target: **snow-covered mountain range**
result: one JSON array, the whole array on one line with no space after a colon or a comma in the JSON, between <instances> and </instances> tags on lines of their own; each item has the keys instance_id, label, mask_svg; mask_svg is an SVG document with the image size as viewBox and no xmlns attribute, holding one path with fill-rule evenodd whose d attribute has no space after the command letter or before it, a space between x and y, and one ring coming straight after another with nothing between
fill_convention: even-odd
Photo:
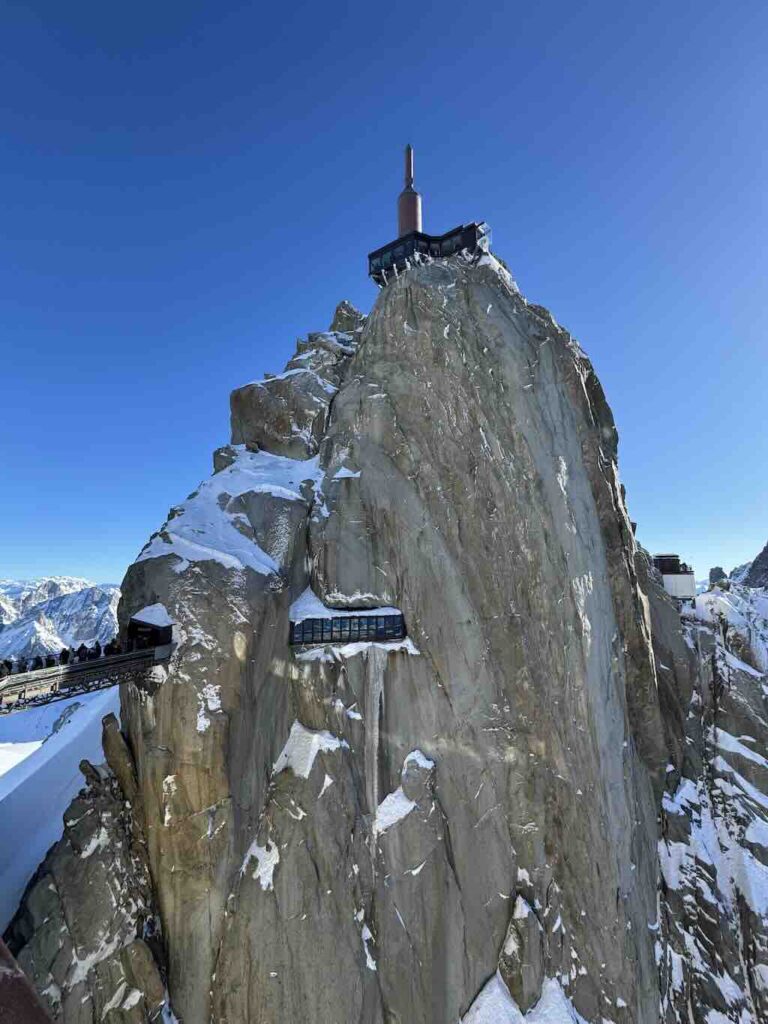
<instances>
[{"instance_id":1,"label":"snow-covered mountain range","mask_svg":"<svg viewBox=\"0 0 768 1024\"><path fill-rule=\"evenodd\" d=\"M23 658L57 652L66 647L76 647L83 643L90 645L97 640L103 644L109 641L117 631L116 612L120 594L119 588L113 585L97 584L85 579L62 576L53 576L27 581L0 579L0 658Z\"/></svg>"}]
</instances>

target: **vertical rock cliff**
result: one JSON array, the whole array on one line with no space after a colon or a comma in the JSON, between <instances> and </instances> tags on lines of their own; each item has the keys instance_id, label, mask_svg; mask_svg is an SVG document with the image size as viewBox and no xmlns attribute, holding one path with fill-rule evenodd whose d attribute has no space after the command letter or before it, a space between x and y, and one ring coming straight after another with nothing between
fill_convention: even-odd
<instances>
[{"instance_id":1,"label":"vertical rock cliff","mask_svg":"<svg viewBox=\"0 0 768 1024\"><path fill-rule=\"evenodd\" d=\"M658 998L650 924L655 920L656 868L653 783L665 765L646 612L634 577L631 537L616 476L615 425L585 355L544 310L526 303L501 265L488 255L472 263L459 258L415 269L382 292L368 320L342 308L330 333L310 335L284 374L245 387L232 395L233 446L216 454L216 474L174 512L125 579L123 615L161 601L179 625L180 642L167 679L152 693L130 689L123 694L123 722L136 758L151 863L168 949L169 978L176 1011L185 1021L311 1019L376 1021L458 1020L498 969L523 1005L537 1001L545 978L554 979L584 1015L595 1017L621 1002L637 1020L655 1020ZM410 645L367 643L298 652L288 646L289 606L308 586L331 607L394 605L404 612Z\"/></svg>"},{"instance_id":2,"label":"vertical rock cliff","mask_svg":"<svg viewBox=\"0 0 768 1024\"><path fill-rule=\"evenodd\" d=\"M122 725L133 762L127 777L163 934L157 964L182 1024L277 1024L297 1020L322 1024L484 1024L521 1019L627 1024L707 1019L710 1009L735 1022L757 1002L719 1002L675 965L693 932L682 921L691 900L676 901L664 867L673 805L690 808L678 787L707 770L692 752L691 703L702 686L697 654L634 542L616 472L617 433L599 383L583 351L544 309L525 302L501 262L488 253L415 266L381 292L367 319L343 302L328 331L308 335L283 373L245 386L232 394L232 443L214 454L214 471L151 538L124 579L120 622L147 605L162 604L174 621L176 647L168 668L122 691ZM289 621L318 605L343 612L384 607L403 612L407 638L290 646ZM684 1019L680 991L701 999ZM698 864L684 877L694 886Z\"/></svg>"}]
</instances>

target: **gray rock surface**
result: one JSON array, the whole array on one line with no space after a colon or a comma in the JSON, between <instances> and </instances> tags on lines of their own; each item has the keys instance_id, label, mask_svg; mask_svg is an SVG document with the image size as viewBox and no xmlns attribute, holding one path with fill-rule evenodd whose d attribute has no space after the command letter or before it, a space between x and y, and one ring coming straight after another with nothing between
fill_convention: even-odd
<instances>
[{"instance_id":1,"label":"gray rock surface","mask_svg":"<svg viewBox=\"0 0 768 1024\"><path fill-rule=\"evenodd\" d=\"M743 580L744 585L751 587L768 587L768 542L751 564Z\"/></svg>"},{"instance_id":2,"label":"gray rock surface","mask_svg":"<svg viewBox=\"0 0 768 1024\"><path fill-rule=\"evenodd\" d=\"M763 674L740 661L730 704L715 677L717 659L734 658L712 618L685 627L632 535L616 470L616 427L589 360L545 309L525 302L502 264L488 254L472 261L460 256L412 268L382 291L368 319L342 303L328 332L309 334L284 373L233 393L231 443L214 453L214 471L150 539L124 580L120 624L141 607L161 602L175 621L176 648L168 666L120 694L129 755L113 725L105 739L111 762L142 836L162 929L172 1007L183 1024L340 1024L482 1024L519 1020L518 1009L561 1024L576 1010L593 1024L720 1023L761 1019L765 931L761 902L734 866L745 850L760 861L762 803ZM290 606L309 586L329 606L348 609L395 604L405 616L408 640L296 649L288 645ZM718 830L719 858L696 830L727 784L752 797ZM756 756L718 746L715 722ZM719 760L738 756L743 785Z\"/></svg>"},{"instance_id":3,"label":"gray rock surface","mask_svg":"<svg viewBox=\"0 0 768 1024\"><path fill-rule=\"evenodd\" d=\"M308 401L303 370L233 396L233 448L216 456L221 477L268 455L246 450L269 447L276 456L302 456L306 484L288 495L216 485L224 513L272 559L268 566L197 556L181 538L186 522L199 522L203 488L173 514L125 579L121 616L160 600L179 623L182 638L166 679L153 693L125 690L122 713L137 763L150 859L169 950L169 978L175 1009L185 1021L336 1021L342 1004L349 1020L458 1020L500 962L519 894L541 915L541 940L503 968L526 1003L543 976L562 978L581 1013L596 1016L607 999L627 1001L636 1020L654 1020L658 998L650 922L656 914L655 787L661 789L666 759L645 607L636 583L631 533L615 471L616 430L599 385L585 356L545 310L527 305L498 263L486 256L478 265L456 259L416 269L382 293L371 316L352 338L312 334L299 352L334 390L325 406ZM309 582L330 605L395 603L403 608L416 652L367 646L302 660L287 645L288 607ZM318 752L307 775L276 767L294 729ZM381 832L375 824L387 800L410 811ZM261 392L286 397L277 431Z\"/></svg>"},{"instance_id":4,"label":"gray rock surface","mask_svg":"<svg viewBox=\"0 0 768 1024\"><path fill-rule=\"evenodd\" d=\"M85 760L81 766L87 784L65 813L63 838L52 847L24 896L21 907L6 934L6 940L54 1020L74 1024L141 1024L158 1019L167 1001L157 957L161 951L159 924L153 909L150 880L141 833L115 775L108 766L92 766ZM105 743L122 775L131 758L112 715L106 721Z\"/></svg>"},{"instance_id":5,"label":"gray rock surface","mask_svg":"<svg viewBox=\"0 0 768 1024\"><path fill-rule=\"evenodd\" d=\"M682 644L673 652L679 662L687 655L696 670L682 724L685 743L669 765L667 790L662 801L662 836L659 846L661 869L658 957L660 965L661 1019L669 1024L756 1023L768 1019L768 759L768 677L740 659L744 645L731 643L740 633L708 620L705 603L699 597L695 611L687 613ZM725 591L720 599L730 604L734 596ZM762 652L754 651L753 660L763 660Z\"/></svg>"}]
</instances>

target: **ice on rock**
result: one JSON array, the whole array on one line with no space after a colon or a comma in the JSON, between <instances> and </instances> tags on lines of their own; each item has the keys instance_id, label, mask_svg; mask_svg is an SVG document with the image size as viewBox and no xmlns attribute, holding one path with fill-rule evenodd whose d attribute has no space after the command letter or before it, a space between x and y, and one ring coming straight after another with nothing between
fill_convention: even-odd
<instances>
[{"instance_id":1,"label":"ice on rock","mask_svg":"<svg viewBox=\"0 0 768 1024\"><path fill-rule=\"evenodd\" d=\"M378 649L390 652L402 652L412 655L419 655L419 651L410 638L406 637L400 640L388 641L358 641L341 645L328 645L321 647L315 647L299 652L295 655L297 661L308 662L320 661L331 662L343 660L366 654L370 649Z\"/></svg>"}]
</instances>

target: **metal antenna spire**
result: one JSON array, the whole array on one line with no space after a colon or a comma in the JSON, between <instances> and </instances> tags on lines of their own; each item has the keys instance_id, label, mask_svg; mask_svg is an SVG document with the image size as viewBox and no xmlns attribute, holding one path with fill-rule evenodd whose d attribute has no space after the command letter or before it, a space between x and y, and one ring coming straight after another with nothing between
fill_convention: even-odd
<instances>
[{"instance_id":1,"label":"metal antenna spire","mask_svg":"<svg viewBox=\"0 0 768 1024\"><path fill-rule=\"evenodd\" d=\"M413 148L409 143L405 149L405 186L398 199L398 238L415 231L422 232L422 203L420 194L413 189L414 173L414 153Z\"/></svg>"},{"instance_id":2,"label":"metal antenna spire","mask_svg":"<svg viewBox=\"0 0 768 1024\"><path fill-rule=\"evenodd\" d=\"M414 153L413 148L409 143L405 149L405 178L404 183L406 188L412 188L414 180Z\"/></svg>"}]
</instances>

